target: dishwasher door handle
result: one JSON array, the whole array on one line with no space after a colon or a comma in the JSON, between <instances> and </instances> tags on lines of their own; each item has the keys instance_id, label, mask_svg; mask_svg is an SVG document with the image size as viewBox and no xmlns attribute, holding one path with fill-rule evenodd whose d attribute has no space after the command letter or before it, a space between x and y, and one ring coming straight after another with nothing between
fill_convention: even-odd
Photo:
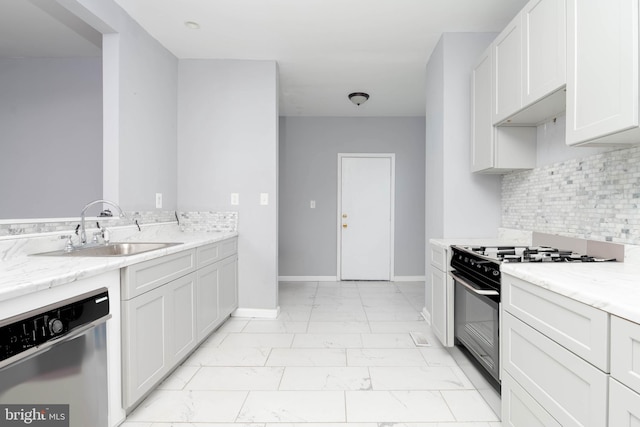
<instances>
[{"instance_id":1,"label":"dishwasher door handle","mask_svg":"<svg viewBox=\"0 0 640 427\"><path fill-rule=\"evenodd\" d=\"M89 330L105 322L113 316L109 314L72 330L67 333L54 338L38 346L34 347L2 361L0 361L0 370L10 367L25 360L42 354L50 350L54 345L58 345L72 340L77 338L85 333Z\"/></svg>"}]
</instances>

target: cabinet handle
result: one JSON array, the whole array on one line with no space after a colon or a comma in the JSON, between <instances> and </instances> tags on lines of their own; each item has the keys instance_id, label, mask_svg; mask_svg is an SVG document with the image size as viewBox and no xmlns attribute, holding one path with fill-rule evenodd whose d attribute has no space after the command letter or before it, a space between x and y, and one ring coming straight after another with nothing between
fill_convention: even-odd
<instances>
[{"instance_id":1,"label":"cabinet handle","mask_svg":"<svg viewBox=\"0 0 640 427\"><path fill-rule=\"evenodd\" d=\"M347 228L347 224L343 224L342 226L343 228Z\"/></svg>"}]
</instances>

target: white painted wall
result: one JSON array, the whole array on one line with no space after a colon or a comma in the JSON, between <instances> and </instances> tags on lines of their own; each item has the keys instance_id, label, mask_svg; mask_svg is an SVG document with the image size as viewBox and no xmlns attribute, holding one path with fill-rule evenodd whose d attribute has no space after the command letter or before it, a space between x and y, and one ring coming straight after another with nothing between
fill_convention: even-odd
<instances>
[{"instance_id":1,"label":"white painted wall","mask_svg":"<svg viewBox=\"0 0 640 427\"><path fill-rule=\"evenodd\" d=\"M278 242L277 220L278 194L278 108L277 65L275 61L209 60L181 60L179 64L178 127L178 205L180 210L233 210L239 212L239 308L274 310L277 306L277 264ZM236 207L230 204L230 193L239 193L240 204ZM260 193L269 193L269 204L265 206L259 204Z\"/></svg>"},{"instance_id":2,"label":"white painted wall","mask_svg":"<svg viewBox=\"0 0 640 427\"><path fill-rule=\"evenodd\" d=\"M500 209L501 181L499 176L471 174L470 166L471 71L479 56L495 37L494 33L444 33L427 64L426 73L427 81L426 156L426 239L434 238L479 237L495 237L500 223ZM431 283L427 281L425 290L426 308L431 309ZM426 261L428 278L430 264Z\"/></svg>"},{"instance_id":3,"label":"white painted wall","mask_svg":"<svg viewBox=\"0 0 640 427\"><path fill-rule=\"evenodd\" d=\"M107 34L103 39L104 113L104 197L118 202L126 210L155 210L155 192L163 193L163 210L177 209L177 99L178 59L153 38L113 1L97 0L60 0L98 30Z\"/></svg>"},{"instance_id":4,"label":"white painted wall","mask_svg":"<svg viewBox=\"0 0 640 427\"><path fill-rule=\"evenodd\" d=\"M396 276L424 276L424 181L424 117L280 117L280 205L279 266L280 276L314 276L335 277L337 269L337 232L338 223L337 200L338 153L396 153L395 230L395 265L394 272ZM316 200L316 209L310 209L310 200Z\"/></svg>"},{"instance_id":5,"label":"white painted wall","mask_svg":"<svg viewBox=\"0 0 640 427\"><path fill-rule=\"evenodd\" d=\"M83 205L102 196L102 67L100 58L0 58L0 219L69 217L78 216Z\"/></svg>"}]
</instances>

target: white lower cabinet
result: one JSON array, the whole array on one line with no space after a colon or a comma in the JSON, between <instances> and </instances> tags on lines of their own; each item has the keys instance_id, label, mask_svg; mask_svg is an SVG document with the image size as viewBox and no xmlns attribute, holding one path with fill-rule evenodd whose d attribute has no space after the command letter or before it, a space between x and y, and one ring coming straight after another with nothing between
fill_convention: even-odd
<instances>
[{"instance_id":1,"label":"white lower cabinet","mask_svg":"<svg viewBox=\"0 0 640 427\"><path fill-rule=\"evenodd\" d=\"M640 427L640 325L612 315L611 324L611 368L609 414L609 427Z\"/></svg>"},{"instance_id":2,"label":"white lower cabinet","mask_svg":"<svg viewBox=\"0 0 640 427\"><path fill-rule=\"evenodd\" d=\"M233 238L187 251L147 261L127 267L121 271L122 305L122 337L123 367L122 371L123 407L128 412L138 403L237 308L237 239ZM176 266L176 271L170 270L172 265Z\"/></svg>"},{"instance_id":3,"label":"white lower cabinet","mask_svg":"<svg viewBox=\"0 0 640 427\"><path fill-rule=\"evenodd\" d=\"M537 402L508 374L503 373L501 381L502 405L502 427L519 427L523 426L530 427L561 427L561 425Z\"/></svg>"},{"instance_id":4,"label":"white lower cabinet","mask_svg":"<svg viewBox=\"0 0 640 427\"><path fill-rule=\"evenodd\" d=\"M125 408L135 403L171 370L174 364L189 353L196 345L194 324L193 319L195 298L195 274L191 273L162 286L156 288L137 297L122 303L123 374L123 398L125 402Z\"/></svg>"},{"instance_id":5,"label":"white lower cabinet","mask_svg":"<svg viewBox=\"0 0 640 427\"><path fill-rule=\"evenodd\" d=\"M196 323L198 340L202 339L215 329L220 318L219 300L218 296L220 280L220 272L219 263L215 263L197 271L197 319Z\"/></svg>"},{"instance_id":6,"label":"white lower cabinet","mask_svg":"<svg viewBox=\"0 0 640 427\"><path fill-rule=\"evenodd\" d=\"M431 326L432 330L443 346L448 347L453 346L454 339L453 334L454 323L453 315L453 281L448 273L449 267L449 249L432 243L430 246L430 260L428 276L431 284Z\"/></svg>"},{"instance_id":7,"label":"white lower cabinet","mask_svg":"<svg viewBox=\"0 0 640 427\"><path fill-rule=\"evenodd\" d=\"M221 282L225 285L220 287L219 292L219 307L221 316L225 318L231 314L238 306L237 272L237 255L234 255L220 262L220 272Z\"/></svg>"},{"instance_id":8,"label":"white lower cabinet","mask_svg":"<svg viewBox=\"0 0 640 427\"><path fill-rule=\"evenodd\" d=\"M505 311L502 322L503 328L501 335L504 344L503 351L503 367L506 373L511 376L543 407L563 426L578 426L601 427L607 424L607 375L582 359ZM509 416L508 408L505 409Z\"/></svg>"},{"instance_id":9,"label":"white lower cabinet","mask_svg":"<svg viewBox=\"0 0 640 427\"><path fill-rule=\"evenodd\" d=\"M609 427L640 427L640 395L614 379L610 377L609 412Z\"/></svg>"}]
</instances>

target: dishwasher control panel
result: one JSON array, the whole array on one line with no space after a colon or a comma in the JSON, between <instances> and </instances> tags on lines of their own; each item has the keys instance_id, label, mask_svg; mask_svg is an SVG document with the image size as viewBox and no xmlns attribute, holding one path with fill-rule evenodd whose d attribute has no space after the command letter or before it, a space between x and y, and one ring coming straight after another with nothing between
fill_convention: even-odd
<instances>
[{"instance_id":1,"label":"dishwasher control panel","mask_svg":"<svg viewBox=\"0 0 640 427\"><path fill-rule=\"evenodd\" d=\"M92 323L97 320L109 315L109 300L108 291L104 288L97 291L79 296L34 310L24 314L0 321L0 362L13 357L50 341L61 339L69 333Z\"/></svg>"}]
</instances>

